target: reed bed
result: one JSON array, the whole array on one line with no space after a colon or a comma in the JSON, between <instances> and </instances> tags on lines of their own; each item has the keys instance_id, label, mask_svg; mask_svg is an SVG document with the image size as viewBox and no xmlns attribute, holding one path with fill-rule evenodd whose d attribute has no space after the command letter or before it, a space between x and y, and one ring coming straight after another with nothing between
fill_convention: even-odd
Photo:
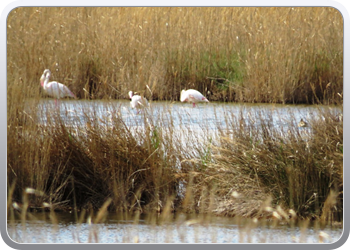
<instances>
[{"instance_id":1,"label":"reed bed","mask_svg":"<svg viewBox=\"0 0 350 250\"><path fill-rule=\"evenodd\" d=\"M154 209L159 209L162 201L165 205L167 198L176 195L176 180L173 175L175 171L173 154L177 153L173 147L160 149L159 142L160 138L156 127L147 127L145 132L142 128L132 134L130 130L119 117L112 118L106 127L105 121L90 123L91 114L86 114L86 123L75 124L67 127L57 113L51 114L52 110L47 113L49 118L44 125L37 125L20 138L10 142L9 153L9 183L16 181L17 192L28 186L42 190L49 195L41 198L48 202L59 208L61 206L74 208L79 207L98 209L107 198L114 198L111 207L117 210L124 210L143 209L148 206ZM30 162L30 168L22 167ZM40 199L38 205L45 201ZM26 158L29 162L23 162Z\"/></svg>"},{"instance_id":2,"label":"reed bed","mask_svg":"<svg viewBox=\"0 0 350 250\"><path fill-rule=\"evenodd\" d=\"M38 80L45 67L51 69L54 79L64 83L80 98L126 98L129 90L138 91L155 100L178 100L181 89L194 88L206 94L209 100L250 102L285 103L342 103L343 85L343 22L341 14L336 9L328 7L134 7L22 7L14 9L9 15L7 22L7 68L8 86L20 79L22 86L36 93L40 91ZM147 90L147 86L151 89L152 94Z\"/></svg>"},{"instance_id":3,"label":"reed bed","mask_svg":"<svg viewBox=\"0 0 350 250\"><path fill-rule=\"evenodd\" d=\"M343 125L338 116L329 110L320 110L319 114L314 114L310 119L307 129L298 127L292 112L286 126L275 126L276 122L271 113L257 112L242 112L238 115L231 114L227 119L228 129L220 130L220 141L213 145L210 164L197 175L196 187L198 200L206 196L202 194L203 190L214 189L216 201L215 213L233 216L237 215L260 218L268 214L273 215L273 210L265 209L278 205L280 209L293 210L301 217L308 218L320 218L324 221L330 221L339 220L342 216L343 164ZM278 118L277 123L281 122L282 118ZM289 213L280 212L285 215Z\"/></svg>"},{"instance_id":4,"label":"reed bed","mask_svg":"<svg viewBox=\"0 0 350 250\"><path fill-rule=\"evenodd\" d=\"M8 212L13 214L13 206L22 210L46 210L95 211L101 208L112 211L159 212L167 215L171 212L182 212L265 218L291 210L301 218L318 218L326 222L342 220L343 164L343 122L340 115L328 111L320 111L320 115L309 118L309 130L299 129L292 113L286 127L274 126L271 114L255 113L228 114L224 119L227 130L217 125L217 139L203 136L197 144L184 141L184 137L196 137L190 126L183 124L177 133L172 120L178 115L167 111L156 116L151 110L141 113L143 123L132 131L116 107L111 115L101 120L94 111L84 113L83 119L68 124L59 113L75 111L37 108L42 96L39 80L44 68L51 68L55 80L66 83L79 98L127 98L128 90L133 89L145 94L151 100L178 100L181 88L197 88L206 94L210 100L263 102L312 102L342 104L342 20L339 12L331 8L76 8L25 8L14 9L8 16L7 85L7 160ZM36 195L23 195L27 189L37 191ZM204 124L202 128L205 135L209 125ZM43 116L47 117L45 123L38 122ZM26 219L26 212L22 212L22 219ZM286 219L294 215L290 212Z\"/></svg>"},{"instance_id":5,"label":"reed bed","mask_svg":"<svg viewBox=\"0 0 350 250\"><path fill-rule=\"evenodd\" d=\"M113 211L139 211L143 213L155 211L161 212L168 209L174 212L205 213L213 213L218 215L239 216L258 218L272 215L273 210L264 211L265 207L291 209L299 216L305 218L319 218L327 222L342 220L343 162L343 124L332 110L321 111L315 116L309 118L309 127L299 129L293 116L284 126L274 126L272 114L244 112L226 115L226 128L218 126L216 135L209 137L208 129L204 124L202 136L189 125L183 124L179 127L175 127L173 120L178 115L167 111L155 115L151 109L139 115L142 123L135 127L129 127L117 108L113 111L113 115L102 119L97 116L94 109L84 114L83 120L67 122L58 112L57 108L53 107L45 111L32 108L32 113L27 112L21 117L32 117L36 114L46 112L47 119L44 124L28 119L20 126L14 125L16 121L9 120L8 137L8 186L14 185L13 191L9 194L14 202L23 203L22 191L29 187L46 194L30 200L30 208L42 210L44 202L57 210L81 211L82 209L93 210L99 209L107 199L111 199L109 209Z\"/></svg>"},{"instance_id":6,"label":"reed bed","mask_svg":"<svg viewBox=\"0 0 350 250\"><path fill-rule=\"evenodd\" d=\"M149 119L150 113L145 112L139 115L145 121L144 125L134 129L128 128L116 108L114 115L94 123L98 118L91 113L86 112L86 119L67 125L54 107L45 111L32 108L21 116L34 118L34 114L46 112L46 124L39 124L30 119L24 119L21 126L14 127L12 122L8 130L8 228L10 237L16 242L29 242L33 239L27 229L35 230L30 224L30 220L44 216L52 225L51 229L35 239L41 242L54 241L60 231L59 211L69 211L74 214L77 228L73 230L71 242L103 243L104 235L103 226L110 213L120 213L123 220L133 220L133 226L119 228L116 243L141 243L145 240L143 234L137 232L137 227L141 225L140 216L146 215L146 222L154 226L154 231L148 231L148 242L155 242L159 239L164 240L155 231L161 227L165 237L165 242L172 242L173 232L177 233L180 242L194 241L199 243L202 227L208 228L220 216L237 217L238 239L230 239L236 243L260 242L275 242L275 238L260 228L276 228L280 225L286 224L295 229L296 236L288 236L280 241L303 243L310 237L306 229L309 225L314 227L314 238L321 242L331 242L335 239L324 233L326 226L336 226L338 221L342 221L343 208L342 133L342 121L338 121L336 114L326 111L319 117L311 117L308 121L311 128L299 129L293 117L283 130L266 124L273 121L264 119L270 114L252 113L229 114L226 121L230 126L218 128L218 140L194 137L204 142L197 144L183 143L181 134L177 133L171 122L175 114L162 113L155 120ZM182 124L181 129L186 136L191 135L191 128ZM212 229L211 242L221 241ZM186 231L193 231L194 240L185 235ZM190 219L180 213L196 216ZM250 218L250 222L244 223L244 218ZM158 127L160 123L168 126Z\"/></svg>"}]
</instances>

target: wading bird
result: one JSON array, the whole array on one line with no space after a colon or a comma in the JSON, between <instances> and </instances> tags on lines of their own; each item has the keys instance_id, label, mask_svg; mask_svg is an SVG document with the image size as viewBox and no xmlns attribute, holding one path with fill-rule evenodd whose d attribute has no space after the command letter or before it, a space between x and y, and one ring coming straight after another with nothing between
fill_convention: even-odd
<instances>
[{"instance_id":1,"label":"wading bird","mask_svg":"<svg viewBox=\"0 0 350 250\"><path fill-rule=\"evenodd\" d=\"M195 107L197 102L209 102L206 97L205 97L198 91L193 89L189 89L187 90L183 90L181 91L180 100L182 102L188 102L193 104L193 107Z\"/></svg>"},{"instance_id":2,"label":"wading bird","mask_svg":"<svg viewBox=\"0 0 350 250\"><path fill-rule=\"evenodd\" d=\"M139 95L134 95L133 91L129 91L129 93L128 93L131 100L130 105L132 109L136 108L137 110L137 114L139 113L140 109L144 108L149 106L149 104L146 98Z\"/></svg>"},{"instance_id":3,"label":"wading bird","mask_svg":"<svg viewBox=\"0 0 350 250\"><path fill-rule=\"evenodd\" d=\"M298 127L307 127L308 125L302 118L298 124Z\"/></svg>"},{"instance_id":4,"label":"wading bird","mask_svg":"<svg viewBox=\"0 0 350 250\"><path fill-rule=\"evenodd\" d=\"M49 69L45 69L40 79L41 85L46 93L50 96L54 98L55 98L55 103L57 107L57 99L63 98L66 97L71 97L76 98L76 96L70 91L68 87L61 83L54 81L49 82L49 79L51 75L51 71Z\"/></svg>"}]
</instances>

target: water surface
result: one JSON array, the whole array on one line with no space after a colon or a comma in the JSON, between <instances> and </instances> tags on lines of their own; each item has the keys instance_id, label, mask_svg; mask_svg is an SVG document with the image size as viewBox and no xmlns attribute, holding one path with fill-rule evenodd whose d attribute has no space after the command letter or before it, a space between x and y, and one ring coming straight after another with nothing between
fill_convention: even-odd
<instances>
[{"instance_id":1,"label":"water surface","mask_svg":"<svg viewBox=\"0 0 350 250\"><path fill-rule=\"evenodd\" d=\"M150 108L139 112L130 108L130 101L122 100L115 100L111 101L97 100L92 101L84 100L60 100L58 108L52 99L41 99L39 103L38 114L41 123L46 124L48 116L59 112L61 118L65 121L67 126L71 126L85 124L86 122L97 123L108 126L114 116L120 118L130 127L141 127L147 125L147 122L163 127L169 125L176 129L189 126L195 131L199 132L205 128L206 131L214 131L219 128L224 129L227 125L227 118L232 117L238 117L242 114L247 122L252 121L258 113L263 118L269 119L272 118L270 122L271 126L280 127L289 126L292 121L297 125L301 118L306 121L311 118L319 116L321 110L328 109L335 115L341 112L340 108L335 106L305 105L260 104L224 103L220 102L204 104L199 104L194 108L190 105L186 103L176 102L151 102ZM259 118L254 120L259 123Z\"/></svg>"},{"instance_id":2,"label":"water surface","mask_svg":"<svg viewBox=\"0 0 350 250\"><path fill-rule=\"evenodd\" d=\"M252 219L213 217L209 219L201 219L200 216L191 216L181 214L172 219L162 222L156 219L149 219L145 216L141 216L137 223L132 217L125 219L119 214L109 214L103 223L96 224L90 223L88 219L82 223L76 223L73 213L56 213L57 223L52 223L48 213L35 214L24 223L19 220L13 220L8 223L8 234L15 242L26 243L142 243L320 243L320 233L326 236L321 240L325 243L331 243L336 241L342 236L342 228L339 226L321 228L314 224L310 224L306 227L301 225L283 224L272 221L261 220L255 223Z\"/></svg>"}]
</instances>

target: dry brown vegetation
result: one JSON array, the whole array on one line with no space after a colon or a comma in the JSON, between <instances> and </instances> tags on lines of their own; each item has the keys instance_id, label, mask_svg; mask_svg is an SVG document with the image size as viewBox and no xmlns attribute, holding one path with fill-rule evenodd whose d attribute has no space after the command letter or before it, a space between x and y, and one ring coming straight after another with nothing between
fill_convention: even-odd
<instances>
[{"instance_id":1,"label":"dry brown vegetation","mask_svg":"<svg viewBox=\"0 0 350 250\"><path fill-rule=\"evenodd\" d=\"M181 88L194 88L207 94L209 100L281 103L338 103L342 100L343 78L343 22L341 14L335 8L319 7L291 8L287 7L273 8L269 7L253 8L234 7L230 8L194 7L128 8L124 7L112 8L99 8L35 7L14 9L8 16L7 41L8 83L11 84L20 78L23 85L31 92L39 92L38 79L45 68L50 68L53 72L53 79L66 83L79 98L126 98L129 90L144 92L149 95L146 85L152 90L152 98L160 100L178 100Z\"/></svg>"},{"instance_id":2,"label":"dry brown vegetation","mask_svg":"<svg viewBox=\"0 0 350 250\"><path fill-rule=\"evenodd\" d=\"M293 209L299 216L317 218L322 214L324 220L339 220L342 216L343 164L343 125L331 111L321 111L318 115L313 117L309 125L313 129L309 130L299 129L295 123L295 119L291 113L291 120L286 128L273 126L273 116L269 113L260 112L228 116L228 121L230 132L226 130L221 131L220 142L211 149L211 162L198 173L196 182L197 197L204 197L201 191L211 189L216 195L216 201L215 208L208 206L217 213L233 216L237 214L250 217L262 217L272 213L264 208L279 204L285 209Z\"/></svg>"},{"instance_id":3,"label":"dry brown vegetation","mask_svg":"<svg viewBox=\"0 0 350 250\"><path fill-rule=\"evenodd\" d=\"M56 109L49 109L46 114L49 118L45 124L38 124L29 118L21 125L15 125L18 120L10 120L8 131L8 185L15 183L15 188L11 194L12 200L19 203L23 201L22 193L28 186L41 191L45 194L29 201L32 208L43 209L43 201L58 209L96 209L102 206L106 199L111 199L109 209L116 211L139 211L144 212L169 210L176 211L213 213L220 215L255 217L261 218L272 215L272 210L264 209L278 205L285 209L292 209L301 217L321 218L326 221L342 220L343 162L343 122L337 120L333 111L320 111L316 116L309 119L309 127L305 130L298 128L292 113L290 122L287 127L272 126L272 113L251 113L231 114L227 116L225 128L218 127L220 140L209 138L197 138L190 125L183 125L179 128L175 128L172 121L177 114L167 112L156 115L151 111L142 113L145 123L132 133L117 109L112 119L95 122L76 122L74 126L66 124L66 120L57 115ZM90 113L86 113L86 120L98 121L99 117ZM20 113L19 117L29 117L29 113ZM189 140L183 141L184 135ZM203 142L192 144L199 140Z\"/></svg>"},{"instance_id":4,"label":"dry brown vegetation","mask_svg":"<svg viewBox=\"0 0 350 250\"><path fill-rule=\"evenodd\" d=\"M225 121L229 130L218 128L221 139L185 148L172 125L173 114L165 113L148 120L138 134L131 133L117 110L107 130L103 123L79 123L74 127L68 126L55 110L39 110L37 105L41 97L40 76L46 67L53 71L53 79L66 83L79 98L126 98L130 89L144 92L150 99L177 100L181 89L192 87L205 92L210 100L261 102L312 102L342 104L343 73L343 25L340 13L331 8L55 8L19 8L12 11L8 17L7 62L7 175L10 200L42 209L44 201L55 209L100 208L108 199L109 209L124 211L137 210L142 211L167 210L206 212L257 217L273 213L265 207L280 205L283 209L290 208L303 217L342 218L343 148L343 123L331 112L320 111L320 116L310 119L309 139L305 140L292 117L288 128L275 128L268 120L269 114L251 114L250 118L230 114ZM39 190L44 195L34 196L26 203L22 195L27 186ZM38 116L45 114L49 118L45 125L38 123ZM85 115L87 119L98 120L94 113ZM190 128L183 126L182 130L191 135ZM146 120L154 114L142 113ZM182 193L181 185L187 189Z\"/></svg>"}]
</instances>

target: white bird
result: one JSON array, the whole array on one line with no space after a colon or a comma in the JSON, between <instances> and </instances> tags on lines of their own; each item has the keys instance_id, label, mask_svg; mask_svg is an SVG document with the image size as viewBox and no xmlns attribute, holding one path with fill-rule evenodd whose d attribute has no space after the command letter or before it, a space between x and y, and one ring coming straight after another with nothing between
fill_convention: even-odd
<instances>
[{"instance_id":1,"label":"white bird","mask_svg":"<svg viewBox=\"0 0 350 250\"><path fill-rule=\"evenodd\" d=\"M46 72L47 74L49 70L47 69L46 68L41 76L40 81L42 88L44 85L45 78L46 76Z\"/></svg>"},{"instance_id":2,"label":"white bird","mask_svg":"<svg viewBox=\"0 0 350 250\"><path fill-rule=\"evenodd\" d=\"M76 98L76 96L70 91L68 87L61 83L54 81L49 82L49 79L51 75L51 71L49 69L45 69L40 79L41 84L45 92L50 96L54 97L56 105L57 105L57 99L63 98L66 97L71 97Z\"/></svg>"},{"instance_id":3,"label":"white bird","mask_svg":"<svg viewBox=\"0 0 350 250\"><path fill-rule=\"evenodd\" d=\"M134 95L133 91L129 91L129 93L128 93L131 100L130 105L132 109L136 108L137 110L137 114L138 114L140 109L144 108L149 106L149 104L146 98L139 95Z\"/></svg>"},{"instance_id":4,"label":"white bird","mask_svg":"<svg viewBox=\"0 0 350 250\"><path fill-rule=\"evenodd\" d=\"M209 102L206 97L205 97L198 91L193 89L189 89L187 90L183 90L181 91L180 100L182 102L186 102L193 103L193 107L195 107L197 102Z\"/></svg>"}]
</instances>

